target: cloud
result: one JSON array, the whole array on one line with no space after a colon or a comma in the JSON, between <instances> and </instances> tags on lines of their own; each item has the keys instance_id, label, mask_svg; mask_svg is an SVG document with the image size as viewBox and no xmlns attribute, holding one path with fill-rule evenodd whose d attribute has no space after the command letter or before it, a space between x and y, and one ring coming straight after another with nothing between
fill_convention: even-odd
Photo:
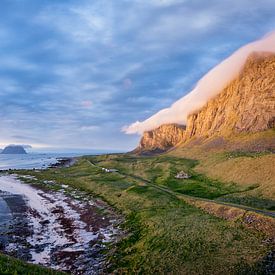
<instances>
[{"instance_id":1,"label":"cloud","mask_svg":"<svg viewBox=\"0 0 275 275\"><path fill-rule=\"evenodd\" d=\"M22 58L13 56L6 56L1 58L1 66L5 67L5 69L12 69L26 71L38 70L39 69L37 65L27 61Z\"/></svg>"},{"instance_id":2,"label":"cloud","mask_svg":"<svg viewBox=\"0 0 275 275\"><path fill-rule=\"evenodd\" d=\"M137 133L141 134L146 131L156 128L162 124L171 123L186 124L187 116L191 113L201 108L207 101L215 96L231 81L239 74L248 56L253 52L275 52L275 31L263 37L262 39L249 44L241 48L234 53L211 70L202 78L191 92L176 102L169 108L164 109L142 122L137 121L129 126L124 127L123 131L129 134Z\"/></svg>"},{"instance_id":3,"label":"cloud","mask_svg":"<svg viewBox=\"0 0 275 275\"><path fill-rule=\"evenodd\" d=\"M275 23L273 12L275 5L274 0L241 0L223 0L196 1L178 0L113 0L46 1L28 0L28 9L24 8L23 1L5 1L0 10L0 60L2 60L0 70L0 140L7 144L14 143L69 147L104 148L130 148L134 146L139 137L125 135L120 130L122 126L137 120L144 120L161 109L170 105L192 88L202 75L240 46L271 30Z\"/></svg>"},{"instance_id":4,"label":"cloud","mask_svg":"<svg viewBox=\"0 0 275 275\"><path fill-rule=\"evenodd\" d=\"M100 129L100 127L96 125L87 125L83 126L79 129L82 131L96 131Z\"/></svg>"},{"instance_id":5,"label":"cloud","mask_svg":"<svg viewBox=\"0 0 275 275\"><path fill-rule=\"evenodd\" d=\"M54 4L50 5L35 17L35 22L42 24L49 24L50 27L54 27L65 35L70 39L78 42L87 44L94 43L98 43L107 44L111 43L112 37L112 23L111 4L105 1L93 1L93 3L82 1L82 5L72 4L74 5Z\"/></svg>"},{"instance_id":6,"label":"cloud","mask_svg":"<svg viewBox=\"0 0 275 275\"><path fill-rule=\"evenodd\" d=\"M148 1L141 0L138 2L145 3L151 5L162 7L172 6L173 5L177 4L181 4L187 1L185 0L150 0Z\"/></svg>"},{"instance_id":7,"label":"cloud","mask_svg":"<svg viewBox=\"0 0 275 275\"><path fill-rule=\"evenodd\" d=\"M123 85L124 89L128 89L132 87L133 83L133 81L129 78L127 78L123 80Z\"/></svg>"},{"instance_id":8,"label":"cloud","mask_svg":"<svg viewBox=\"0 0 275 275\"><path fill-rule=\"evenodd\" d=\"M30 149L33 147L31 145L21 144L10 144L7 146L21 146L25 149Z\"/></svg>"},{"instance_id":9,"label":"cloud","mask_svg":"<svg viewBox=\"0 0 275 275\"><path fill-rule=\"evenodd\" d=\"M88 109L92 107L93 105L92 101L88 100L85 100L81 102L81 106L84 108L87 108Z\"/></svg>"}]
</instances>

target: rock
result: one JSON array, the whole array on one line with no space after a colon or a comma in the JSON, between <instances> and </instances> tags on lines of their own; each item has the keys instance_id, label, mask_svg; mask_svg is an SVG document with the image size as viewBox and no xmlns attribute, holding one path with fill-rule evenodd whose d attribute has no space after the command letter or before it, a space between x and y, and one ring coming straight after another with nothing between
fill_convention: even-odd
<instances>
[{"instance_id":1,"label":"rock","mask_svg":"<svg viewBox=\"0 0 275 275\"><path fill-rule=\"evenodd\" d=\"M220 141L224 138L245 133L254 133L270 129L275 127L275 55L272 53L252 53L249 57L239 76L230 83L215 97L209 100L201 109L196 111L188 116L186 130L184 126L173 124L166 124L150 131L144 132L138 147L132 152L139 154L162 153L180 144L184 144L190 142L202 143L205 139L213 139ZM273 144L267 146L273 147Z\"/></svg>"},{"instance_id":2,"label":"rock","mask_svg":"<svg viewBox=\"0 0 275 275\"><path fill-rule=\"evenodd\" d=\"M43 220L39 222L41 225L45 225L50 224L50 221L48 220Z\"/></svg>"},{"instance_id":3,"label":"rock","mask_svg":"<svg viewBox=\"0 0 275 275\"><path fill-rule=\"evenodd\" d=\"M10 145L6 147L5 147L1 153L2 154L27 154L23 146L17 145Z\"/></svg>"},{"instance_id":4,"label":"rock","mask_svg":"<svg viewBox=\"0 0 275 275\"><path fill-rule=\"evenodd\" d=\"M253 53L248 59L240 75L234 80L217 96L209 101L201 110L189 115L187 122L186 136L185 139L189 139L193 137L210 137L215 135L226 136L233 134L245 133L249 132L251 133L266 130L274 127L275 113L275 54Z\"/></svg>"},{"instance_id":5,"label":"rock","mask_svg":"<svg viewBox=\"0 0 275 275\"><path fill-rule=\"evenodd\" d=\"M161 126L154 130L150 131L144 133L139 145L134 151L136 153L145 153L147 152L160 153L172 148L184 140L185 126L174 124L167 124Z\"/></svg>"},{"instance_id":6,"label":"rock","mask_svg":"<svg viewBox=\"0 0 275 275\"><path fill-rule=\"evenodd\" d=\"M187 179L191 177L191 176L184 172L185 171L180 171L175 177L175 178L180 179Z\"/></svg>"}]
</instances>

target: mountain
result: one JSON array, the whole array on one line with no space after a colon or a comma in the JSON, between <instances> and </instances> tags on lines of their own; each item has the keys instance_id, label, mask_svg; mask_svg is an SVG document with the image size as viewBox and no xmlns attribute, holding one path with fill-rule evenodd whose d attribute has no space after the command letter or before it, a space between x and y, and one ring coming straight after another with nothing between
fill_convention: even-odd
<instances>
[{"instance_id":1,"label":"mountain","mask_svg":"<svg viewBox=\"0 0 275 275\"><path fill-rule=\"evenodd\" d=\"M248 59L240 75L233 81L217 96L206 104L201 110L189 115L187 123L186 140L194 136L199 137L206 136L221 135L225 136L233 133L250 132L256 132L265 130L274 127L275 123L275 56L267 53L253 53Z\"/></svg>"},{"instance_id":2,"label":"mountain","mask_svg":"<svg viewBox=\"0 0 275 275\"><path fill-rule=\"evenodd\" d=\"M24 146L14 145L10 145L6 147L5 147L1 153L2 154L27 154L24 148L22 147Z\"/></svg>"},{"instance_id":3,"label":"mountain","mask_svg":"<svg viewBox=\"0 0 275 275\"><path fill-rule=\"evenodd\" d=\"M139 145L134 151L134 153L142 154L146 154L146 152L160 153L165 151L176 146L178 144L184 139L185 135L185 131L186 127L181 125L173 124L166 124L161 126L154 130L145 132L142 137Z\"/></svg>"},{"instance_id":4,"label":"mountain","mask_svg":"<svg viewBox=\"0 0 275 275\"><path fill-rule=\"evenodd\" d=\"M220 140L244 134L261 132L270 129L274 129L275 125L275 57L274 53L260 52L250 54L240 74L213 98L208 101L202 108L188 115L187 120L186 130L181 126L173 124L173 126L165 125L153 130L144 133L140 143L135 152L145 153L163 151L167 150L181 142L181 144L200 143L213 139ZM260 148L262 150L268 149L275 150L275 142L274 137ZM167 140L175 140L175 143L167 142ZM177 131L174 129L182 129Z\"/></svg>"},{"instance_id":5,"label":"mountain","mask_svg":"<svg viewBox=\"0 0 275 275\"><path fill-rule=\"evenodd\" d=\"M202 108L208 101L216 96L230 83L240 75L249 56L253 53L275 53L275 32L266 35L261 39L245 45L237 50L206 73L196 84L192 90L169 106L160 110L143 121L137 121L129 125L125 125L122 129L126 134L142 134L146 131L152 130L162 125L172 123L183 125L187 124L188 115Z\"/></svg>"}]
</instances>

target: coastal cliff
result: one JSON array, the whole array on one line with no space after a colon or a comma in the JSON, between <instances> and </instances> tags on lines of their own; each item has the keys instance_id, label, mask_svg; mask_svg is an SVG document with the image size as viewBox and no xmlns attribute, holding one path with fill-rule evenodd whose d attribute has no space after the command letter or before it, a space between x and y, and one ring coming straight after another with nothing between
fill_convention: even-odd
<instances>
[{"instance_id":1,"label":"coastal cliff","mask_svg":"<svg viewBox=\"0 0 275 275\"><path fill-rule=\"evenodd\" d=\"M188 116L187 120L186 131L183 126L172 124L173 127L164 125L154 130L144 133L139 145L135 152L155 152L168 150L180 143L187 143L192 139L204 139L216 137L227 137L244 133L254 133L270 129L275 127L275 55L270 53L252 53L249 57L239 76L230 83L215 97L209 100L201 109L194 112Z\"/></svg>"},{"instance_id":2,"label":"coastal cliff","mask_svg":"<svg viewBox=\"0 0 275 275\"><path fill-rule=\"evenodd\" d=\"M144 133L142 137L138 147L136 148L134 152L137 153L145 153L149 151L149 152L160 153L166 151L171 148L175 147L178 144L184 139L185 135L185 126L183 126L175 124L165 124L151 131L148 131Z\"/></svg>"},{"instance_id":3,"label":"coastal cliff","mask_svg":"<svg viewBox=\"0 0 275 275\"><path fill-rule=\"evenodd\" d=\"M265 130L274 127L275 119L275 55L264 53L255 53L249 57L241 74L222 91L219 95L212 99L200 110L188 116L186 134L185 139L187 140L194 136L199 137L208 137L216 135L227 136L233 133L252 132L252 133Z\"/></svg>"}]
</instances>

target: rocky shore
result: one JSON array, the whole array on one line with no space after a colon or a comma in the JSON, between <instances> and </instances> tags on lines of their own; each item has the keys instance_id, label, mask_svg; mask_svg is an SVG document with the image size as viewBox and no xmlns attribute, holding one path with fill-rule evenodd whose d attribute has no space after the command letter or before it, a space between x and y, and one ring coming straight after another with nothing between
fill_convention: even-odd
<instances>
[{"instance_id":1,"label":"rocky shore","mask_svg":"<svg viewBox=\"0 0 275 275\"><path fill-rule=\"evenodd\" d=\"M72 166L77 160L76 158L72 157L67 158L63 157L65 158L58 158L56 163L50 165L49 168L59 168L63 167L63 168Z\"/></svg>"},{"instance_id":2,"label":"rocky shore","mask_svg":"<svg viewBox=\"0 0 275 275\"><path fill-rule=\"evenodd\" d=\"M75 190L66 185L59 185L52 181L45 181L43 190L35 185L33 186L23 183L14 175L4 175L0 177L0 212L1 217L0 228L0 250L7 254L29 262L38 264L74 274L97 274L104 271L106 264L106 250L109 243L113 243L119 240L123 234L119 227L122 218L116 214L103 202L95 199L80 191ZM60 187L58 191L54 191L48 187ZM32 176L30 180L37 181Z\"/></svg>"}]
</instances>

